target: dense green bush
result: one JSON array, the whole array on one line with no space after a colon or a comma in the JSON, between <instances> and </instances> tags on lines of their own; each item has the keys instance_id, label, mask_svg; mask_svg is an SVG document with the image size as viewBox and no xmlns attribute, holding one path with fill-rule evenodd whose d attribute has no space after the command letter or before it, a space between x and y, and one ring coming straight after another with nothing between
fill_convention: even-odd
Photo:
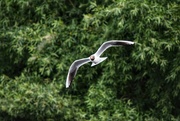
<instances>
[{"instance_id":1,"label":"dense green bush","mask_svg":"<svg viewBox=\"0 0 180 121\"><path fill-rule=\"evenodd\" d=\"M165 1L151 0L122 0L88 1L56 0L46 1L40 0L36 1L30 0L5 0L0 2L0 94L0 120L45 120L49 121L54 120L105 120L118 121L125 120L134 121L145 120L149 121L160 120L173 120L175 121L180 119L180 107L179 103L180 99L180 28L179 24L180 16L179 12L180 8L178 0ZM80 68L69 90L65 88L65 81L69 67L74 60L87 57L95 52L104 41L115 39L131 40L135 42L134 46L111 48L105 51L102 56L106 56L109 58L99 65L91 68L89 63Z\"/></svg>"}]
</instances>

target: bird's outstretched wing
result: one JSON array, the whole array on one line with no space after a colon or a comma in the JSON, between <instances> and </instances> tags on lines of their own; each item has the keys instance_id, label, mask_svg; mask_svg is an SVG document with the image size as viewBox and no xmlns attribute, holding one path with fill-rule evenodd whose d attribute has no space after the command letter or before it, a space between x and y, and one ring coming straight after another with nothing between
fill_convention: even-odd
<instances>
[{"instance_id":1,"label":"bird's outstretched wing","mask_svg":"<svg viewBox=\"0 0 180 121\"><path fill-rule=\"evenodd\" d=\"M90 60L89 58L82 58L84 59L80 59L73 62L70 67L68 73L66 81L66 88L68 88L73 80L73 78L74 78L79 67L82 66L82 65L87 63L91 61Z\"/></svg>"},{"instance_id":2,"label":"bird's outstretched wing","mask_svg":"<svg viewBox=\"0 0 180 121\"><path fill-rule=\"evenodd\" d=\"M110 41L104 42L100 47L95 54L95 55L100 56L104 51L110 47L114 46L127 45L131 45L135 43L131 41L121 40L112 40Z\"/></svg>"}]
</instances>

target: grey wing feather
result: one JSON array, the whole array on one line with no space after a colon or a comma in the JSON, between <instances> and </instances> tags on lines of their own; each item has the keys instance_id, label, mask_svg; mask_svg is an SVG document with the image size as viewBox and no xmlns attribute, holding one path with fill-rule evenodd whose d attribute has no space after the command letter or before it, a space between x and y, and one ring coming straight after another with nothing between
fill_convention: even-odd
<instances>
[{"instance_id":1,"label":"grey wing feather","mask_svg":"<svg viewBox=\"0 0 180 121\"><path fill-rule=\"evenodd\" d=\"M95 54L95 55L100 56L104 51L110 47L114 46L127 45L131 45L135 43L131 41L121 40L112 40L110 41L104 42L100 47Z\"/></svg>"},{"instance_id":2,"label":"grey wing feather","mask_svg":"<svg viewBox=\"0 0 180 121\"><path fill-rule=\"evenodd\" d=\"M79 67L91 61L90 60L89 58L82 58L84 59L80 59L73 62L70 67L69 70L66 81L66 88L68 88L73 80L73 79L75 76Z\"/></svg>"}]
</instances>

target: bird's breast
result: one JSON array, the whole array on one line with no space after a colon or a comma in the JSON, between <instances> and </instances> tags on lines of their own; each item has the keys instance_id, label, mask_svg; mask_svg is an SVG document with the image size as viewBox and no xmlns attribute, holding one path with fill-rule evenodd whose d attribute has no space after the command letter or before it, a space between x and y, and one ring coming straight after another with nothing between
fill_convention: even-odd
<instances>
[{"instance_id":1,"label":"bird's breast","mask_svg":"<svg viewBox=\"0 0 180 121\"><path fill-rule=\"evenodd\" d=\"M94 61L92 62L97 63L101 60L100 59L99 57L95 57Z\"/></svg>"}]
</instances>

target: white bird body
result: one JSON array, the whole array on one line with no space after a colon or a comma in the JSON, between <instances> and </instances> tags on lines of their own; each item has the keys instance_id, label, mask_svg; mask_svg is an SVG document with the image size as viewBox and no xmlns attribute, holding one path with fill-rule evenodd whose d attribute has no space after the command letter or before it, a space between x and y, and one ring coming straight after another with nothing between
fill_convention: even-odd
<instances>
[{"instance_id":1,"label":"white bird body","mask_svg":"<svg viewBox=\"0 0 180 121\"><path fill-rule=\"evenodd\" d=\"M96 55L92 55L89 57L89 58L91 61L92 63L91 67L96 65L107 59L107 57L100 57ZM93 60L92 61L90 57L93 56L96 58Z\"/></svg>"},{"instance_id":2,"label":"white bird body","mask_svg":"<svg viewBox=\"0 0 180 121\"><path fill-rule=\"evenodd\" d=\"M69 70L66 81L66 88L68 88L73 80L73 79L75 76L79 67L89 62L93 62L92 63L91 67L96 65L102 62L108 58L106 57L100 57L103 52L110 47L114 46L127 45L131 45L135 43L131 41L121 40L112 40L110 41L104 42L97 51L96 53L87 58L80 59L73 62L70 67Z\"/></svg>"}]
</instances>

